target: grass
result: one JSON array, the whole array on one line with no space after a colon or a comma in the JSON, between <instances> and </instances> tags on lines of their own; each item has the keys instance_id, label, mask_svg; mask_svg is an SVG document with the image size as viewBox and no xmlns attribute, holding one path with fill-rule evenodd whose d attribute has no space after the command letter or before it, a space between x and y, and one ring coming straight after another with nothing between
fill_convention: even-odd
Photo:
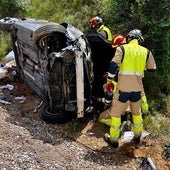
<instances>
[{"instance_id":1,"label":"grass","mask_svg":"<svg viewBox=\"0 0 170 170\"><path fill-rule=\"evenodd\" d=\"M143 122L145 130L151 133L152 137L155 138L160 138L158 139L165 143L167 142L170 143L170 136L169 138L170 130L170 95L165 95L162 97L157 97L154 101L154 103L149 103L150 108L151 112L148 116L145 117Z\"/></svg>"},{"instance_id":2,"label":"grass","mask_svg":"<svg viewBox=\"0 0 170 170\"><path fill-rule=\"evenodd\" d=\"M143 122L145 130L151 133L153 138L159 138L162 142L167 143L165 142L170 142L170 140L168 136L169 136L170 132L170 118L159 113L159 115L157 112L157 114L153 116L154 115L149 115L145 117Z\"/></svg>"}]
</instances>

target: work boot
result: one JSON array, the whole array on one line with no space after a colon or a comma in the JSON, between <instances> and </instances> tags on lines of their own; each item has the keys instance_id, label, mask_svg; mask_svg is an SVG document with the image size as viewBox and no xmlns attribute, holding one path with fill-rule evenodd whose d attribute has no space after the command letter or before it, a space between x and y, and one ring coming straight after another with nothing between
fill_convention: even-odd
<instances>
[{"instance_id":1,"label":"work boot","mask_svg":"<svg viewBox=\"0 0 170 170\"><path fill-rule=\"evenodd\" d=\"M134 135L134 137L131 141L130 143L133 143L135 146L136 148L138 146L140 142L140 137L142 136L135 137Z\"/></svg>"},{"instance_id":2,"label":"work boot","mask_svg":"<svg viewBox=\"0 0 170 170\"><path fill-rule=\"evenodd\" d=\"M136 144L139 144L140 142L140 136L138 137L134 137L134 139L133 139Z\"/></svg>"},{"instance_id":3,"label":"work boot","mask_svg":"<svg viewBox=\"0 0 170 170\"><path fill-rule=\"evenodd\" d=\"M106 133L104 136L104 140L109 144L112 146L110 147L117 148L119 147L119 143L118 142L114 142L110 140L110 135Z\"/></svg>"}]
</instances>

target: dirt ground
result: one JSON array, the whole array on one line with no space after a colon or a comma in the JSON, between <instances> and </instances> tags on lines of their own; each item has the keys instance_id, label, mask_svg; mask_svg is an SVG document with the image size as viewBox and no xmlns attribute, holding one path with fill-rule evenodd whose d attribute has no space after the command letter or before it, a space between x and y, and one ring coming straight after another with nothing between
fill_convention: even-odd
<instances>
[{"instance_id":1,"label":"dirt ground","mask_svg":"<svg viewBox=\"0 0 170 170\"><path fill-rule=\"evenodd\" d=\"M9 84L14 86L14 90L3 89L2 92L6 97L7 102L8 100L12 104L6 104L0 103L0 170L19 170L21 169L44 170L48 169L53 170L57 169L70 170L80 170L84 169L95 170L137 170L142 169L140 166L143 160L148 157L152 160L157 170L170 170L170 161L168 162L164 157L164 148L165 144L159 139L154 139L151 134L142 139L141 143L137 149L129 143L124 143L120 142L120 147L116 149L111 148L103 139L103 135L109 131L109 127L99 123L91 116L77 120L73 120L64 124L48 124L41 120L41 108L37 111L34 110L39 103L39 102L31 89L21 80L16 80L5 78L0 81L0 87ZM26 99L18 100L14 98L18 96L24 96Z\"/></svg>"}]
</instances>

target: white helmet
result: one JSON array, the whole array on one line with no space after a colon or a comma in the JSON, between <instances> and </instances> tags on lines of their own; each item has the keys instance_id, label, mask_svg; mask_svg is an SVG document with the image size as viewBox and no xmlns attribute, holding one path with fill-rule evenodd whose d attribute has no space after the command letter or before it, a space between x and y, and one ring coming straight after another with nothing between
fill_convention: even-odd
<instances>
[{"instance_id":1,"label":"white helmet","mask_svg":"<svg viewBox=\"0 0 170 170\"><path fill-rule=\"evenodd\" d=\"M137 39L141 42L145 41L144 40L143 36L142 35L141 30L135 29L131 31L130 31L127 36L126 39L130 37L130 38L135 39Z\"/></svg>"}]
</instances>

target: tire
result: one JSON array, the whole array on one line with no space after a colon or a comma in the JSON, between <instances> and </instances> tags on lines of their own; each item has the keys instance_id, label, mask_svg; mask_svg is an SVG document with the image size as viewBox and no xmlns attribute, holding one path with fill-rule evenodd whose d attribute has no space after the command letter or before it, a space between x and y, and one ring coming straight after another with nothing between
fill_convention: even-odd
<instances>
[{"instance_id":1,"label":"tire","mask_svg":"<svg viewBox=\"0 0 170 170\"><path fill-rule=\"evenodd\" d=\"M50 106L48 105L46 106L45 106L41 114L41 116L42 120L43 120L47 123L52 123L52 124L56 123L59 124L63 124L69 121L73 118L73 114L72 112L68 112L68 113L64 111L61 111L61 109L58 113L56 110L52 110Z\"/></svg>"},{"instance_id":2,"label":"tire","mask_svg":"<svg viewBox=\"0 0 170 170\"><path fill-rule=\"evenodd\" d=\"M41 42L41 39L46 37L51 36L56 33L61 34L59 35L64 35L65 37L65 32L66 32L65 28L61 25L57 24L50 24L43 26L39 28L33 33L32 38L32 39L35 43L39 49L43 49L43 46Z\"/></svg>"}]
</instances>

